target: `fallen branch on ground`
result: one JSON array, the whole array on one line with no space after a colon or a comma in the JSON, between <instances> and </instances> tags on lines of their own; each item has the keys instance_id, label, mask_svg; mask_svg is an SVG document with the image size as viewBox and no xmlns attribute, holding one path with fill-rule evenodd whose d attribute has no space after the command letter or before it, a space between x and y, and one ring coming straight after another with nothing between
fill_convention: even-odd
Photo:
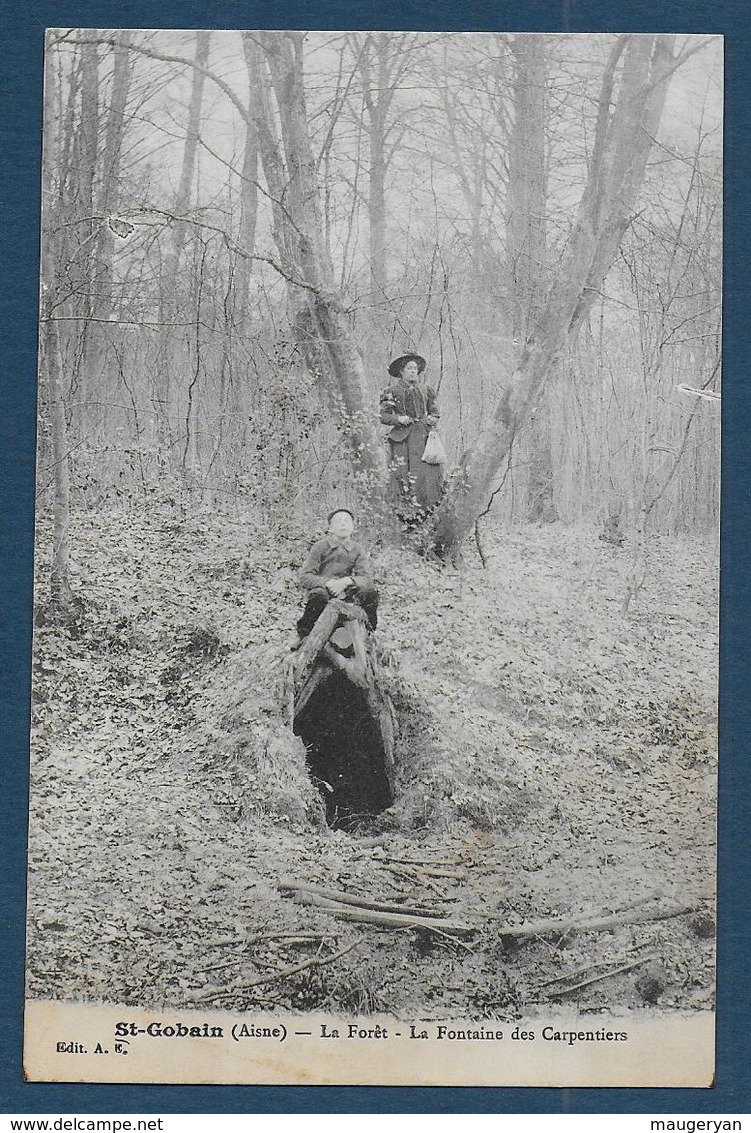
<instances>
[{"instance_id":1,"label":"fallen branch on ground","mask_svg":"<svg viewBox=\"0 0 751 1133\"><path fill-rule=\"evenodd\" d=\"M640 897L637 897L625 903L611 906L607 911L613 914L621 914L636 907L662 900L665 894L662 888L659 888Z\"/></svg>"},{"instance_id":2,"label":"fallen branch on ground","mask_svg":"<svg viewBox=\"0 0 751 1133\"><path fill-rule=\"evenodd\" d=\"M466 880L466 873L463 869L446 868L443 863L430 863L385 855L374 856L373 860L390 868L396 867L420 875L438 878L447 878L457 880Z\"/></svg>"},{"instance_id":3,"label":"fallen branch on ground","mask_svg":"<svg viewBox=\"0 0 751 1133\"><path fill-rule=\"evenodd\" d=\"M573 918L562 918L528 922L518 926L501 926L500 936L515 939L537 936L544 936L556 933L563 937L571 932L602 931L628 924L636 924L673 918L696 911L697 905L676 905L658 909L627 912L583 920L578 922Z\"/></svg>"},{"instance_id":4,"label":"fallen branch on ground","mask_svg":"<svg viewBox=\"0 0 751 1133\"><path fill-rule=\"evenodd\" d=\"M310 893L298 890L295 895L300 903L321 908L341 918L370 924L384 928L411 928L439 931L444 934L471 935L476 931L473 927L463 923L440 919L435 919L414 915L386 912L347 905Z\"/></svg>"},{"instance_id":5,"label":"fallen branch on ground","mask_svg":"<svg viewBox=\"0 0 751 1133\"><path fill-rule=\"evenodd\" d=\"M334 955L321 957L316 957L297 965L287 968L246 984L235 984L228 988L195 995L184 1002L184 1006L198 1002L208 1002L213 1000L232 996L265 984L290 977L315 966L324 966L332 963L340 959L362 943L362 939L356 941Z\"/></svg>"},{"instance_id":6,"label":"fallen branch on ground","mask_svg":"<svg viewBox=\"0 0 751 1133\"><path fill-rule=\"evenodd\" d=\"M418 874L413 867L407 866L399 866L385 861L381 864L398 880L405 880L414 886L417 885L430 890L438 899L445 899L445 894L438 886L437 882L424 874Z\"/></svg>"},{"instance_id":7,"label":"fallen branch on ground","mask_svg":"<svg viewBox=\"0 0 751 1133\"><path fill-rule=\"evenodd\" d=\"M283 932L259 933L247 936L235 936L220 938L211 942L211 947L226 947L234 945L244 948L260 943L275 941L282 941L299 943L310 942L323 939L320 933L312 933L302 934L298 932Z\"/></svg>"},{"instance_id":8,"label":"fallen branch on ground","mask_svg":"<svg viewBox=\"0 0 751 1133\"><path fill-rule=\"evenodd\" d=\"M437 856L428 856L422 857L404 855L397 852L389 852L387 847L382 846L373 848L372 857L373 861L390 861L408 865L425 865L433 867L460 867L465 858L458 856L445 857Z\"/></svg>"},{"instance_id":9,"label":"fallen branch on ground","mask_svg":"<svg viewBox=\"0 0 751 1133\"><path fill-rule=\"evenodd\" d=\"M389 913L406 914L421 917L442 917L442 913L420 907L407 907L365 898L343 891L323 888L318 886L300 883L287 879L282 879L278 884L278 888L283 892L303 893L319 897L335 903L340 903L350 906L355 906L369 910Z\"/></svg>"},{"instance_id":10,"label":"fallen branch on ground","mask_svg":"<svg viewBox=\"0 0 751 1133\"><path fill-rule=\"evenodd\" d=\"M639 958L629 963L612 968L605 972L578 983L571 986L552 990L547 993L549 998L565 996L595 983L619 974L624 973L651 960L659 959L659 955L655 953L651 953Z\"/></svg>"},{"instance_id":11,"label":"fallen branch on ground","mask_svg":"<svg viewBox=\"0 0 751 1133\"><path fill-rule=\"evenodd\" d=\"M579 977L609 964L617 963L618 961L612 959L610 960L589 962L576 968L556 976L539 984L536 990L538 993L556 983L561 983ZM627 953L637 951L641 948L653 945L655 940L651 940L648 942L640 943L632 946L626 950Z\"/></svg>"}]
</instances>

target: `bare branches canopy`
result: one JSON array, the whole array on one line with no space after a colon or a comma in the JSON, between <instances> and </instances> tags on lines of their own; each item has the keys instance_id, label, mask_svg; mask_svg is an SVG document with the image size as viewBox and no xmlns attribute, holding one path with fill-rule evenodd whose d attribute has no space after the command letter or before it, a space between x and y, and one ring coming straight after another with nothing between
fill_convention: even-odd
<instances>
[{"instance_id":1,"label":"bare branches canopy","mask_svg":"<svg viewBox=\"0 0 751 1133\"><path fill-rule=\"evenodd\" d=\"M435 525L438 553L454 554L490 502L510 518L597 518L614 498L662 526L691 528L715 523L717 423L707 400L680 397L679 383L718 392L721 105L718 44L711 37L431 35L405 33L69 32L49 34L46 80L43 300L45 407L40 476L63 510L75 501L137 503L160 495L222 501L246 498L289 514L342 497L382 506L386 468L376 409L389 358L410 349L425 355L443 407L442 432L456 469Z\"/></svg>"}]
</instances>

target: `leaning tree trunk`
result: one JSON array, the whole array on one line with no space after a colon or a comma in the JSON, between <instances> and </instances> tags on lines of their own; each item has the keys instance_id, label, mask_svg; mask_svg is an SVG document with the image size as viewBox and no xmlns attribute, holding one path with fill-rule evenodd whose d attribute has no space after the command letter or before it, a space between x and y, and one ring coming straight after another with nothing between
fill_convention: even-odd
<instances>
[{"instance_id":1,"label":"leaning tree trunk","mask_svg":"<svg viewBox=\"0 0 751 1133\"><path fill-rule=\"evenodd\" d=\"M356 345L342 301L334 282L333 268L327 253L315 162L310 141L303 81L301 36L294 33L261 33L261 42L267 57L281 125L289 216L280 250L292 259L292 267L296 274L289 283L300 290L309 312L311 335L309 342L313 367L323 358L325 363L320 378L354 457L357 469L368 475L368 494L378 497L382 493L386 470L385 453L375 427L376 414L369 395L363 359ZM271 123L266 121L259 132L267 138L272 137Z\"/></svg>"},{"instance_id":2,"label":"leaning tree trunk","mask_svg":"<svg viewBox=\"0 0 751 1133\"><path fill-rule=\"evenodd\" d=\"M661 114L672 66L674 36L621 36L612 54L604 78L591 166L576 221L545 304L526 341L522 357L491 418L472 449L462 454L457 472L437 516L434 538L436 552L443 557L454 557L491 497L496 476L509 456L512 445L536 405L551 370L600 290L634 209ZM615 73L621 54L624 58L617 101L611 111Z\"/></svg>"}]
</instances>

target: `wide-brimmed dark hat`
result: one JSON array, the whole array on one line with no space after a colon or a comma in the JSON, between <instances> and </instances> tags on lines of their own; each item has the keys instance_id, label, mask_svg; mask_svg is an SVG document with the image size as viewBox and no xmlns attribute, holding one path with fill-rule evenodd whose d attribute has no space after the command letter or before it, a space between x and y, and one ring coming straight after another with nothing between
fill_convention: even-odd
<instances>
[{"instance_id":1,"label":"wide-brimmed dark hat","mask_svg":"<svg viewBox=\"0 0 751 1133\"><path fill-rule=\"evenodd\" d=\"M410 353L399 357L391 362L388 368L388 373L395 378L399 376L404 366L410 361L416 361L418 368L418 373L421 374L424 370L426 366L426 360L422 357L414 353Z\"/></svg>"}]
</instances>

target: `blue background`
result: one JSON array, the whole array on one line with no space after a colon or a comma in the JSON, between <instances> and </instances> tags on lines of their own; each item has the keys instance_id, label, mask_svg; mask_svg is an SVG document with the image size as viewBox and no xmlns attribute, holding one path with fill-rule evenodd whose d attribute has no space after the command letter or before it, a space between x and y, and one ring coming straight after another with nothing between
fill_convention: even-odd
<instances>
[{"instance_id":1,"label":"blue background","mask_svg":"<svg viewBox=\"0 0 751 1133\"><path fill-rule=\"evenodd\" d=\"M4 760L0 857L0 1112L39 1113L146 1112L315 1113L334 1112L503 1113L550 1112L739 1113L750 1110L749 1057L745 1039L749 1013L749 830L745 740L749 722L748 573L751 497L746 457L750 407L744 365L744 333L751 315L748 292L749 234L750 112L751 8L741 0L495 0L397 0L314 0L285 0L281 13L269 2L166 0L151 2L2 0L0 159L2 165L0 287L0 449L3 455L0 495L0 739ZM723 417L723 489L720 816L720 931L717 1081L713 1090L643 1090L480 1088L117 1086L24 1083L21 1067L30 648L31 644L33 493L43 31L45 27L215 27L341 29L616 31L719 33L726 35L726 208Z\"/></svg>"}]
</instances>

